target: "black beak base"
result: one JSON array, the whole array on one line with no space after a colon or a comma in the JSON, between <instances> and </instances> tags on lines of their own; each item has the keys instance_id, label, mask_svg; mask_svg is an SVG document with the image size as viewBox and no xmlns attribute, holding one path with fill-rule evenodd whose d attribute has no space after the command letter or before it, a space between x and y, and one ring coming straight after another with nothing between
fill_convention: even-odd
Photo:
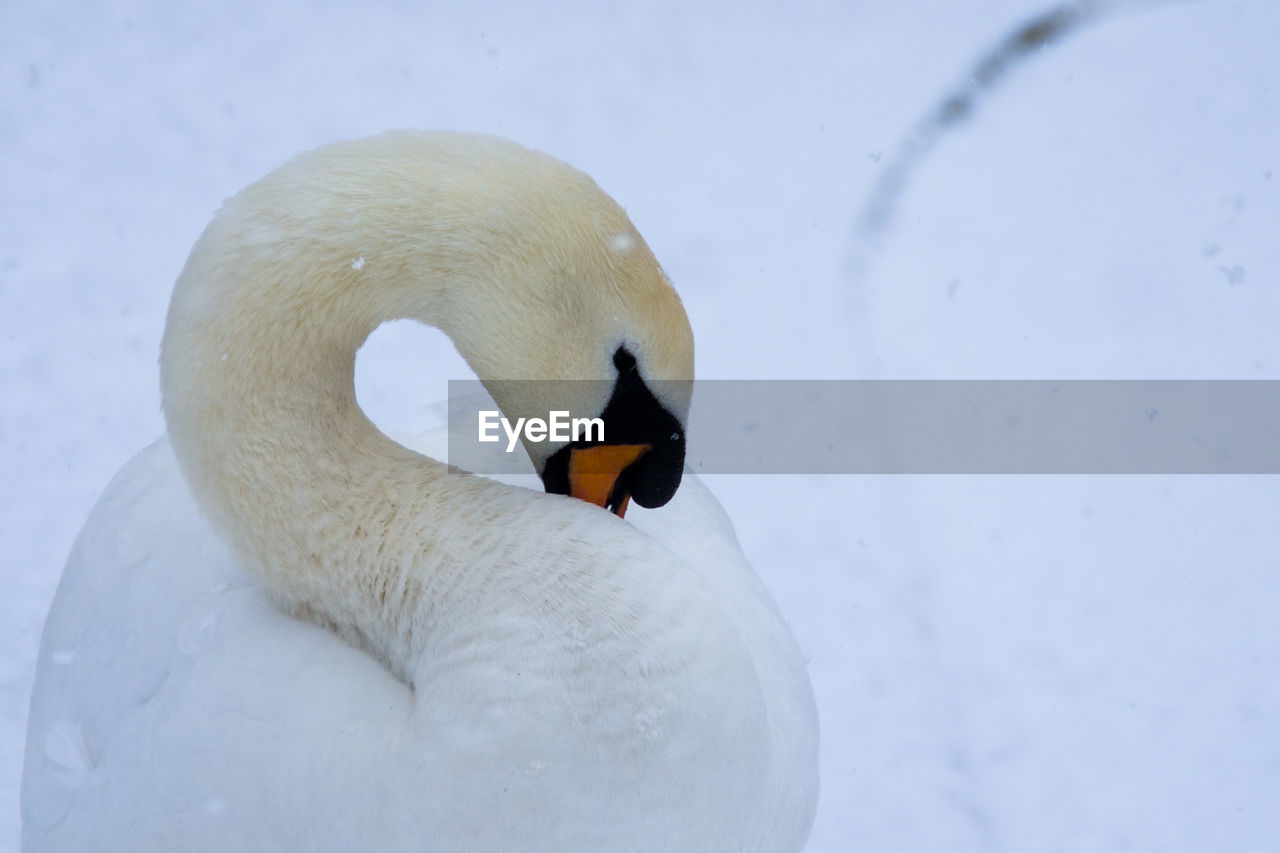
<instances>
[{"instance_id":1,"label":"black beak base","mask_svg":"<svg viewBox=\"0 0 1280 853\"><path fill-rule=\"evenodd\" d=\"M683 426L654 396L639 374L634 356L624 348L619 348L613 357L619 375L611 397L600 417L604 420L605 442L578 440L567 445L548 458L542 474L545 491L549 493L569 495L571 491L569 472L571 456L575 449L606 445L648 445L650 449L620 473L610 500L616 506L624 505L628 494L638 505L648 508L662 507L675 495L682 478L686 445Z\"/></svg>"}]
</instances>

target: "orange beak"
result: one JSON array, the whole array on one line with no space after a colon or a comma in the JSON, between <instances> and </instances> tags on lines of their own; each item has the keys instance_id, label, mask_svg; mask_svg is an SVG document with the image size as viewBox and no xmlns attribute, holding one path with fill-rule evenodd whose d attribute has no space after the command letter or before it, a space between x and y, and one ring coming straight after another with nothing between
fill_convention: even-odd
<instances>
[{"instance_id":1,"label":"orange beak","mask_svg":"<svg viewBox=\"0 0 1280 853\"><path fill-rule=\"evenodd\" d=\"M624 516L630 497L629 491L618 489L618 481L624 471L652 448L649 444L636 445L602 445L575 449L570 452L569 471L570 495L605 508L610 508L620 517Z\"/></svg>"}]
</instances>

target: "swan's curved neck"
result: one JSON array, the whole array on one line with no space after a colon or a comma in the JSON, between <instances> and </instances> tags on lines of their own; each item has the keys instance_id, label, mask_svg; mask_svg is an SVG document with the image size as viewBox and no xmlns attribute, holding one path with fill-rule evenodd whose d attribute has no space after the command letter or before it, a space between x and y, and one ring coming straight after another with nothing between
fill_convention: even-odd
<instances>
[{"instance_id":1,"label":"swan's curved neck","mask_svg":"<svg viewBox=\"0 0 1280 853\"><path fill-rule=\"evenodd\" d=\"M367 646L402 676L412 651L410 623L431 606L425 585L441 582L450 516L492 518L494 483L450 474L442 464L411 453L383 436L358 408L354 390L355 351L382 321L409 317L441 328L481 378L519 378L530 363L589 377L611 331L583 319L604 315L616 324L623 309L599 309L600 292L624 305L618 290L564 286L566 279L596 283L627 274L636 299L678 310L678 301L623 212L584 175L542 155L486 138L393 136L325 148L277 171L230 200L198 241L174 289L161 355L162 393L171 442L191 491L210 522L279 602ZM579 362L545 350L546 329L567 326L601 338L579 343ZM636 249L620 253L609 250L611 235L626 235ZM687 332L661 350L687 354Z\"/></svg>"},{"instance_id":2,"label":"swan's curved neck","mask_svg":"<svg viewBox=\"0 0 1280 853\"><path fill-rule=\"evenodd\" d=\"M413 515L423 512L440 478L449 476L441 464L410 452L384 437L357 406L354 388L354 360L359 345L380 322L403 313L343 297L345 281L374 263L358 254L342 258L345 269L326 271L305 265L306 274L333 276L319 288L335 295L332 304L297 303L248 292L249 277L226 277L205 267L227 263L226 259L206 258L197 249L175 292L163 347L162 382L170 439L196 500L213 525L274 598L292 612L326 624L375 653L407 681L408 647L403 617L416 611L416 593L404 572L407 548L430 549L431 542L405 543L402 533ZM277 286L287 291L291 282L277 277ZM209 281L220 282L219 292L210 292ZM318 287L315 280L292 285ZM381 575L380 590L369 587Z\"/></svg>"},{"instance_id":3,"label":"swan's curved neck","mask_svg":"<svg viewBox=\"0 0 1280 853\"><path fill-rule=\"evenodd\" d=\"M487 246L461 237L456 229L474 230L474 200L424 224L421 199L428 190L405 185L403 175L367 176L345 188L339 176L317 191L304 170L294 169L252 186L228 203L198 241L175 287L162 348L161 371L164 406L171 443L193 494L209 521L269 592L288 610L329 625L374 652L405 678L411 629L406 623L419 609L424 559L453 502L438 499L442 477L460 481L440 463L412 453L383 436L358 407L354 389L354 354L373 329L386 320L409 317L452 331L454 315L476 311L474 300L485 298L486 279L476 274ZM470 340L457 340L465 358ZM447 212L450 198L436 199ZM355 214L372 208L377 216Z\"/></svg>"}]
</instances>

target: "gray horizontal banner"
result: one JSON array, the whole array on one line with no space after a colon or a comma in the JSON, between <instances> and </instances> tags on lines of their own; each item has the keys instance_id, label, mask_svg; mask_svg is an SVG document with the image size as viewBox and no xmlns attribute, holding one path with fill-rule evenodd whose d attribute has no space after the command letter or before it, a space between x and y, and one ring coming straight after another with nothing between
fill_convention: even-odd
<instances>
[{"instance_id":1,"label":"gray horizontal banner","mask_svg":"<svg viewBox=\"0 0 1280 853\"><path fill-rule=\"evenodd\" d=\"M698 380L694 385L687 435L687 466L702 474L1280 474L1280 380L920 381ZM519 443L497 418L496 407L477 381L450 381L449 464L478 473L523 473L530 467ZM611 383L529 383L519 398L545 400L608 399ZM566 443L578 418L580 434L599 411L557 414L549 405L543 439L553 447ZM479 441L483 423L497 440ZM665 399L661 383L651 383L659 399Z\"/></svg>"}]
</instances>

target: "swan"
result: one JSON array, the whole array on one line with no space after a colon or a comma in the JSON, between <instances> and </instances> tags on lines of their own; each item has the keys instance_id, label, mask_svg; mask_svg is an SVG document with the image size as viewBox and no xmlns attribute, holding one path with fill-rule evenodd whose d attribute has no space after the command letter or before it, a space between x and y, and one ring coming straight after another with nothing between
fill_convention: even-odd
<instances>
[{"instance_id":1,"label":"swan","mask_svg":"<svg viewBox=\"0 0 1280 853\"><path fill-rule=\"evenodd\" d=\"M682 470L690 385L693 374L693 337L679 297L623 210L584 174L551 157L491 136L403 131L324 147L296 158L226 201L197 242L174 288L161 350L161 390L168 435L139 454L111 481L75 544L47 619L37 666L22 781L23 847L29 851L421 851L783 851L803 848L817 803L817 720L809 679L791 631L742 554L727 516L703 485ZM355 402L355 351L381 322L408 317L444 330L511 420L562 409L604 417L607 442L523 442L544 492L455 471L382 435ZM653 510L622 517L630 501Z\"/></svg>"}]
</instances>

